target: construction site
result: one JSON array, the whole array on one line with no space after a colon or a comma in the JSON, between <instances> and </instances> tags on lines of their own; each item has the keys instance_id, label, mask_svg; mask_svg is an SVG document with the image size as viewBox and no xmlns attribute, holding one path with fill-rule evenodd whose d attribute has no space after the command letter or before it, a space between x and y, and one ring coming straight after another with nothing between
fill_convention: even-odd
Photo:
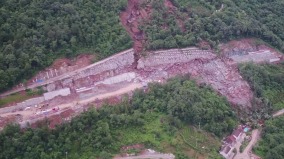
<instances>
[{"instance_id":1,"label":"construction site","mask_svg":"<svg viewBox=\"0 0 284 159\"><path fill-rule=\"evenodd\" d=\"M15 122L24 127L29 124L33 125L38 121L48 118L50 122L50 128L54 128L55 125L66 121L86 110L91 106L99 107L104 102L119 102L121 98L124 94L131 94L134 90L147 87L148 83L155 82L163 83L168 79L175 76L189 74L191 78L195 80L199 83L204 83L209 85L221 95L225 96L232 104L245 108L250 107L253 94L247 82L243 80L238 71L237 64L243 62L277 62L283 59L282 55L275 51L264 46L247 50L241 49L242 53L236 53L237 48L232 48L231 51L224 51L222 55L218 55L212 50L204 50L194 47L178 49L151 51L144 56L136 60L134 49L126 50L106 59L87 66L69 71L65 67L58 71L63 73L50 75L50 69L35 76L36 81L30 82L27 88L31 89L41 87L47 92L41 96L17 103L12 106L6 107L0 109L0 125L2 129L6 124ZM3 96L25 89L24 87L17 87L10 92L6 92Z\"/></svg>"},{"instance_id":2,"label":"construction site","mask_svg":"<svg viewBox=\"0 0 284 159\"><path fill-rule=\"evenodd\" d=\"M249 110L254 95L247 81L243 79L239 72L238 67L240 63L250 62L259 63L277 63L283 61L283 55L278 51L263 44L256 43L254 39L245 39L232 41L218 45L219 51L211 49L203 49L196 47L180 48L165 50L150 51L144 49L145 37L144 33L139 28L139 22L150 17L151 11L151 5L144 8L137 7L139 0L131 0L128 4L128 8L119 16L122 24L128 32L134 42L133 48L118 53L100 61L93 63L95 57L91 55L80 55L76 60L62 59L56 60L53 65L38 73L25 84L20 84L8 91L0 94L0 98L4 98L12 94L40 88L44 90L43 94L23 101L11 103L0 108L0 131L8 124L15 123L19 124L22 128L29 127L35 128L42 122L46 122L51 129L62 123L69 122L72 118L93 107L97 108L101 107L104 103L115 104L120 102L125 95L131 96L136 89L148 89L148 84L154 82L163 84L170 78L182 75L187 75L201 85L205 84L211 86L220 96L224 96L233 106L245 110ZM120 159L149 158L161 158L170 159L175 158L173 154L162 154L150 149L146 149L137 156L128 156L118 155L114 158ZM165 0L165 4L171 11L175 9L170 1ZM180 28L184 28L183 22L179 21Z\"/></svg>"},{"instance_id":3,"label":"construction site","mask_svg":"<svg viewBox=\"0 0 284 159\"><path fill-rule=\"evenodd\" d=\"M54 128L58 124L69 121L75 116L86 110L90 107L100 107L104 102L115 103L119 102L124 94L131 94L136 89L143 89L147 88L148 83L154 82L163 83L168 79L176 76L189 74L191 78L200 84L204 83L210 86L221 95L226 97L231 104L245 109L250 107L253 94L248 84L240 75L238 69L238 64L243 62L270 63L276 63L283 60L283 56L277 51L262 44L256 44L253 39L245 39L237 41L233 41L219 45L220 51L217 53L212 49L205 50L195 47L171 49L169 50L147 51L143 49L144 33L139 28L139 21L149 18L151 11L151 6L147 6L139 9L137 0L129 1L127 9L121 13L120 18L122 24L128 32L134 42L133 48L119 53L95 63L90 62L93 57L89 56L81 56L78 61L72 62L65 59L59 59L50 67L40 72L28 81L26 85L20 84L9 91L5 92L0 95L2 99L11 94L40 87L47 92L41 96L12 104L0 109L0 129L9 123L18 123L23 127L30 125L35 126L38 121L48 119L50 128ZM173 4L169 1L165 1L167 7L174 11ZM180 23L181 26L185 25Z\"/></svg>"}]
</instances>

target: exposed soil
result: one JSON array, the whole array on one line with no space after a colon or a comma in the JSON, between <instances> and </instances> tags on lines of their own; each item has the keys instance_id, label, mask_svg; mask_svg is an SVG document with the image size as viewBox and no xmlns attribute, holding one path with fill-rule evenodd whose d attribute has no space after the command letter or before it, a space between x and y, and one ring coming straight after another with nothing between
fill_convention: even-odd
<instances>
[{"instance_id":1,"label":"exposed soil","mask_svg":"<svg viewBox=\"0 0 284 159\"><path fill-rule=\"evenodd\" d=\"M49 79L46 77L53 78L59 76L68 72L70 72L78 69L83 68L91 64L95 59L95 55L89 54L82 54L76 57L77 58L71 59L63 58L55 60L51 66L42 71L41 71L32 78L31 79L27 81L27 85L29 85L37 83L39 81L43 81ZM20 83L14 87L9 91L1 94L1 97L3 97L13 93L17 90L22 90L19 92L25 92L24 90L26 89L23 83ZM8 106L12 104L14 103L9 103Z\"/></svg>"},{"instance_id":2,"label":"exposed soil","mask_svg":"<svg viewBox=\"0 0 284 159\"><path fill-rule=\"evenodd\" d=\"M95 55L89 54L81 54L80 56L79 54L76 58L72 59L63 58L55 60L51 66L42 71L41 71L31 79L28 82L28 84L31 84L37 81L38 80L44 80L47 78L43 77L47 75L51 78L65 73L66 72L74 71L75 70L85 67L89 65L94 61L95 57Z\"/></svg>"},{"instance_id":3,"label":"exposed soil","mask_svg":"<svg viewBox=\"0 0 284 159\"><path fill-rule=\"evenodd\" d=\"M120 14L120 19L122 24L131 37L134 43L133 47L135 51L135 62L136 60L137 62L141 55L141 51L143 51L143 44L145 40L145 33L141 30L139 29L139 25L141 22L146 20L150 18L151 12L151 6L147 6L144 8L141 7L141 4L145 1L143 0L128 0L128 5L125 11ZM134 63L134 66L138 64L136 63Z\"/></svg>"},{"instance_id":4,"label":"exposed soil","mask_svg":"<svg viewBox=\"0 0 284 159\"><path fill-rule=\"evenodd\" d=\"M15 123L22 121L22 116L17 114L13 115L10 115L5 117L1 117L0 115L0 131L1 129L2 128L8 124Z\"/></svg>"},{"instance_id":5,"label":"exposed soil","mask_svg":"<svg viewBox=\"0 0 284 159\"><path fill-rule=\"evenodd\" d=\"M70 109L64 109L66 110L60 113L61 114L56 114L49 117L48 120L48 124L49 128L54 129L56 125L60 125L62 122L66 122L71 120L72 116L74 116L75 112L74 110Z\"/></svg>"},{"instance_id":6,"label":"exposed soil","mask_svg":"<svg viewBox=\"0 0 284 159\"><path fill-rule=\"evenodd\" d=\"M55 60L53 64L50 67L50 69L60 69L61 67L74 66L78 66L76 67L81 68L87 66L91 64L95 57L94 55L90 54L81 54L79 55L75 58L74 59L70 59L64 58Z\"/></svg>"},{"instance_id":7,"label":"exposed soil","mask_svg":"<svg viewBox=\"0 0 284 159\"><path fill-rule=\"evenodd\" d=\"M143 51L143 43L144 45L146 39L145 34L142 30L139 29L139 25L144 22L148 21L151 17L152 9L151 4L149 3L145 0L128 0L128 5L125 11L120 14L120 18L121 22L131 37L134 42L134 46L133 47L136 53L136 62L141 56L141 51ZM174 14L174 16L177 9L170 0L165 0L164 3L165 7L169 9L168 10L169 14ZM175 18L177 18L177 22L180 27L182 31L185 31L185 25L183 20L178 17ZM143 2L145 4L142 6ZM165 28L167 27L166 25Z\"/></svg>"},{"instance_id":8,"label":"exposed soil","mask_svg":"<svg viewBox=\"0 0 284 159\"><path fill-rule=\"evenodd\" d=\"M273 59L280 57L276 51L262 44L257 44L254 39L245 39L232 41L226 44L220 45L221 53L221 58L216 55L213 50L203 50L195 47L180 49L175 49L144 52L149 56L140 56L143 50L144 34L139 28L140 21L149 19L151 15L151 6L147 5L140 6L143 1L135 0L129 0L127 9L120 15L121 22L132 38L134 42L134 49L126 50L94 64L91 64L93 56L89 55L83 55L79 56L74 60L62 59L56 60L51 67L41 72L31 80L33 82L28 84L28 88L34 88L38 86L47 86L50 91L58 90L62 88L70 88L71 94L65 97L59 96L43 103L50 105L43 110L33 106L28 110L18 110L2 113L2 125L4 125L9 121L20 122L10 117L19 114L23 120L33 123L37 120L43 119L46 117L50 118L50 127L53 128L64 121L68 121L74 116L88 109L88 104L94 104L97 108L106 103L112 104L119 103L124 93L131 94L133 90L147 87L148 82L158 82L163 83L169 78L179 75L183 75L188 74L199 83L204 83L210 85L221 95L225 96L233 105L241 105L244 109L251 106L250 102L253 97L253 94L247 82L242 79L235 64L242 62L252 52L262 50L251 57L259 61L266 61L266 58ZM169 14L175 11L175 7L170 0L166 0L165 5L169 10ZM201 48L208 47L208 43L203 41L199 44ZM135 76L120 76L131 72ZM100 83L107 79L109 84ZM38 79L46 80L38 84Z\"/></svg>"},{"instance_id":9,"label":"exposed soil","mask_svg":"<svg viewBox=\"0 0 284 159\"><path fill-rule=\"evenodd\" d=\"M51 116L48 118L49 124L49 128L54 129L56 125L58 125L62 123L62 119L60 115L56 114L56 115Z\"/></svg>"},{"instance_id":10,"label":"exposed soil","mask_svg":"<svg viewBox=\"0 0 284 159\"><path fill-rule=\"evenodd\" d=\"M232 104L241 106L245 109L250 107L250 102L253 97L253 94L247 82L243 80L238 71L236 57L246 58L250 52L245 50L254 51L253 48L257 48L253 41L246 39L242 41L236 41L223 45L223 55L227 57L220 58L210 50L202 50L194 47L190 48L179 49L161 50L152 52L148 52L148 56L139 58L137 68L133 68L134 56L135 52L131 49L117 54L99 62L60 76L49 79L49 85L54 85L55 90L66 88L71 89L71 94L64 97L58 96L48 101L43 102L49 106L39 109L33 105L28 109L17 109L11 110L8 114L5 110L0 115L4 118L1 123L7 124L3 121L13 121L18 122L20 121L10 120L10 116L19 114L23 120L22 124L24 125L26 121L33 123L38 120L42 120L46 117L51 118L50 123L51 128L64 121L69 121L75 115L79 114L89 108L88 104L94 104L97 109L105 103L114 104L120 102L126 92L131 98L131 92L138 88L143 88L147 91L147 83L152 82L158 82L163 83L169 78L179 75L183 75L188 74L199 83L204 83L210 85L221 95L225 96ZM264 62L267 57L272 58L280 56L272 53L267 56L263 56L271 51L264 46L257 46L262 48L263 50L257 53L252 57ZM231 56L239 47L246 52ZM110 83L108 84L101 83L106 80ZM70 108L69 112L64 112ZM82 89L85 91L77 91Z\"/></svg>"},{"instance_id":11,"label":"exposed soil","mask_svg":"<svg viewBox=\"0 0 284 159\"><path fill-rule=\"evenodd\" d=\"M249 39L235 40L225 44L220 45L222 58L216 56L210 51L201 51L196 48L190 49L189 53L183 53L182 49L174 50L166 50L159 56L159 52L150 52L148 58L142 58L141 54L145 40L145 34L139 28L139 23L144 20L148 20L151 15L151 6L141 7L141 1L137 0L128 0L128 6L126 10L120 14L121 22L130 35L134 42L134 67L125 66L109 71L103 71L93 75L83 76L89 70L85 69L79 70L82 68L87 68L92 62L95 56L91 55L79 55L75 60L63 59L59 59L55 61L53 65L41 72L29 81L28 84L36 83L38 79L48 76L52 79L67 72L78 71L76 75L71 76L70 74L63 80L54 79L53 83L57 89L67 87L71 89L71 95L64 97L59 96L49 101L45 101L50 105L43 110L45 111L49 110L48 114L36 114L43 111L36 108L7 113L0 118L0 129L9 123L19 123L24 120L29 121L36 121L41 119L41 122L31 122L32 127L36 127L47 122L50 128L55 128L55 126L71 120L71 118L79 114L89 108L92 103L97 109L105 103L112 104L119 103L125 93L131 94L132 90L143 88L149 82L163 82L167 79L174 76L188 74L199 83L205 83L210 85L221 95L225 96L233 105L242 105L244 109L251 106L250 102L253 97L253 94L247 82L242 79L235 64L241 62L235 60L239 58L232 58L232 56L241 56L246 59L248 53L262 50L271 52L271 56L261 56L263 52L255 54L256 59L264 62L266 57L273 58L279 57L283 61L283 56L277 51L262 44L256 43L254 39ZM116 84L105 85L105 84L96 85L94 84L111 77L122 74L127 72L133 72L137 75L134 80L127 81ZM135 158L174 158L171 154L152 153L151 151L145 151L138 157L131 157L127 156L121 157L117 157L118 159ZM165 5L168 9L170 14L174 14L176 8L170 0L165 0ZM124 146L121 150L126 151L130 149L142 149L143 145ZM207 42L203 41L199 43L199 48L206 48L210 50L210 46ZM82 87L93 88L81 93L76 92L75 90ZM177 18L178 23L182 30L186 30L183 21ZM145 66L137 70L138 62L144 60ZM195 60L183 61L184 58L188 58L190 56L195 57ZM65 85L62 83L69 78L72 81ZM152 65L146 66L147 59ZM194 54L194 52L204 55L204 57ZM102 61L108 67L112 67L104 61ZM112 58L117 59L118 55L114 55ZM129 60L129 56L122 60ZM76 80L75 77L83 75Z\"/></svg>"}]
</instances>

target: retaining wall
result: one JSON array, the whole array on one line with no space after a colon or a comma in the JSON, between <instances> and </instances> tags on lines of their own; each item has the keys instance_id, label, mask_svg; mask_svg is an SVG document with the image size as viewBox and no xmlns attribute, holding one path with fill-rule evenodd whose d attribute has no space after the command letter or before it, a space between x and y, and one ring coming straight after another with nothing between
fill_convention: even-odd
<instances>
[{"instance_id":1,"label":"retaining wall","mask_svg":"<svg viewBox=\"0 0 284 159\"><path fill-rule=\"evenodd\" d=\"M112 77L106 79L100 82L98 82L94 85L100 84L104 84L108 85L122 82L126 81L130 82L132 80L136 77L136 74L133 72L128 72L130 73L126 73L122 74Z\"/></svg>"},{"instance_id":2,"label":"retaining wall","mask_svg":"<svg viewBox=\"0 0 284 159\"><path fill-rule=\"evenodd\" d=\"M62 89L46 93L44 93L44 98L45 100L49 100L55 98L57 96L67 96L71 94L70 89L71 88L65 88L63 89Z\"/></svg>"},{"instance_id":3,"label":"retaining wall","mask_svg":"<svg viewBox=\"0 0 284 159\"><path fill-rule=\"evenodd\" d=\"M135 50L131 49L121 53L99 62L86 69L75 75L74 75L73 79L75 80L89 76L99 74L105 71L113 70L126 67L132 65L134 61L134 51Z\"/></svg>"},{"instance_id":4,"label":"retaining wall","mask_svg":"<svg viewBox=\"0 0 284 159\"><path fill-rule=\"evenodd\" d=\"M151 56L142 58L138 61L138 65L137 68L151 67L164 64L178 63L187 62L197 59L212 59L216 57L216 56L212 51L208 50L201 50L197 48L193 47L189 48L179 49L177 49L166 50L151 52Z\"/></svg>"}]
</instances>

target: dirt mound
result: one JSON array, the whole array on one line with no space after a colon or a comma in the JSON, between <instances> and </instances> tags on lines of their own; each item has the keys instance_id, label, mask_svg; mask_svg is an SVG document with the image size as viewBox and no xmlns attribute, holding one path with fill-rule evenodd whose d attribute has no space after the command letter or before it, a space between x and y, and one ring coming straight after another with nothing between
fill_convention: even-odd
<instances>
[{"instance_id":1,"label":"dirt mound","mask_svg":"<svg viewBox=\"0 0 284 159\"><path fill-rule=\"evenodd\" d=\"M68 118L75 113L75 111L71 109L68 109L66 110L61 113L60 114L61 117L65 119Z\"/></svg>"},{"instance_id":2,"label":"dirt mound","mask_svg":"<svg viewBox=\"0 0 284 159\"><path fill-rule=\"evenodd\" d=\"M52 115L54 116L50 116L48 119L49 123L49 128L54 129L56 125L58 125L62 123L62 119L60 115Z\"/></svg>"},{"instance_id":3,"label":"dirt mound","mask_svg":"<svg viewBox=\"0 0 284 159\"><path fill-rule=\"evenodd\" d=\"M5 117L1 117L0 115L0 128L2 128L7 125L12 123L16 123L21 121L23 119L21 115L9 115Z\"/></svg>"},{"instance_id":4,"label":"dirt mound","mask_svg":"<svg viewBox=\"0 0 284 159\"><path fill-rule=\"evenodd\" d=\"M55 60L53 64L50 67L50 69L60 69L62 67L74 66L78 66L78 68L84 67L87 66L92 63L92 59L93 60L95 56L90 54L82 54L73 59L72 60L65 58Z\"/></svg>"},{"instance_id":5,"label":"dirt mound","mask_svg":"<svg viewBox=\"0 0 284 159\"><path fill-rule=\"evenodd\" d=\"M94 61L95 57L94 55L88 54L82 54L76 57L77 58L71 59L63 58L55 60L51 66L42 71L41 71L31 79L28 81L28 85L35 83L44 81L50 78L53 78L66 73L69 72L85 67L89 65Z\"/></svg>"}]
</instances>

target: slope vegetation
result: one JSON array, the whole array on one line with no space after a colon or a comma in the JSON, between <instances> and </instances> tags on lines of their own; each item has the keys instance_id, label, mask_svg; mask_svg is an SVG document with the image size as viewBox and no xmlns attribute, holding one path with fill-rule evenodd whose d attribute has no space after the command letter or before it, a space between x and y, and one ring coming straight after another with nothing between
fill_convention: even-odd
<instances>
[{"instance_id":1,"label":"slope vegetation","mask_svg":"<svg viewBox=\"0 0 284 159\"><path fill-rule=\"evenodd\" d=\"M68 158L87 158L94 156L109 159L111 154L117 154L122 146L140 143L150 148L155 148L162 151L175 152L183 154L185 153L189 156L212 156L209 158L218 158L217 152L220 144L217 139L213 134L220 137L225 133L231 132L236 124L236 119L228 103L224 98L220 97L207 86L199 87L192 81L185 80L184 78L171 79L167 84L163 85L153 84L146 95L142 90L135 92L131 101L126 98L123 102L114 106L105 106L98 110L93 109L75 118L69 123L64 124L52 130L45 127L34 129L28 128L24 131L19 130L18 126L9 126L0 133L0 158L62 158L66 156L65 152L68 152ZM198 127L193 129L192 125ZM190 129L187 125L191 125Z\"/></svg>"},{"instance_id":2,"label":"slope vegetation","mask_svg":"<svg viewBox=\"0 0 284 159\"><path fill-rule=\"evenodd\" d=\"M209 42L209 44L215 48L220 41L225 41L237 38L248 37L255 37L260 38L283 51L284 50L283 39L284 41L283 26L284 20L282 15L284 4L282 0L264 1L266 0L256 1L234 0L219 0L215 1L209 0L153 0L151 1L146 1L144 6L151 5L153 9L151 19L140 24L142 29L146 33L147 41L145 46L149 49L174 48L179 47L184 47L190 45L197 45L204 40Z\"/></svg>"},{"instance_id":3,"label":"slope vegetation","mask_svg":"<svg viewBox=\"0 0 284 159\"><path fill-rule=\"evenodd\" d=\"M284 117L282 116L270 120L265 123L265 127L263 133L262 138L258 144L258 146L254 149L257 154L264 158L271 159L283 159L284 153L284 144L283 146L284 138L284 133L283 135L284 128L283 124L284 120Z\"/></svg>"},{"instance_id":4,"label":"slope vegetation","mask_svg":"<svg viewBox=\"0 0 284 159\"><path fill-rule=\"evenodd\" d=\"M66 1L48 0L50 1L40 0L17 0L15 1L5 0L0 1L0 92L29 77L37 71L44 68L49 65L57 58L61 56L70 57L80 53L93 52L99 57L105 57L117 52L124 50L131 47L132 43L130 38L120 23L119 14L127 4L127 0L105 1L97 0L93 1L89 0L79 1L70 0Z\"/></svg>"},{"instance_id":5,"label":"slope vegetation","mask_svg":"<svg viewBox=\"0 0 284 159\"><path fill-rule=\"evenodd\" d=\"M248 63L249 64L244 64L240 65L239 69L241 73L241 74L249 83L254 92L255 96L264 100L268 103L274 111L276 111L284 108L284 64L274 65L268 64L264 64L264 65Z\"/></svg>"}]
</instances>

